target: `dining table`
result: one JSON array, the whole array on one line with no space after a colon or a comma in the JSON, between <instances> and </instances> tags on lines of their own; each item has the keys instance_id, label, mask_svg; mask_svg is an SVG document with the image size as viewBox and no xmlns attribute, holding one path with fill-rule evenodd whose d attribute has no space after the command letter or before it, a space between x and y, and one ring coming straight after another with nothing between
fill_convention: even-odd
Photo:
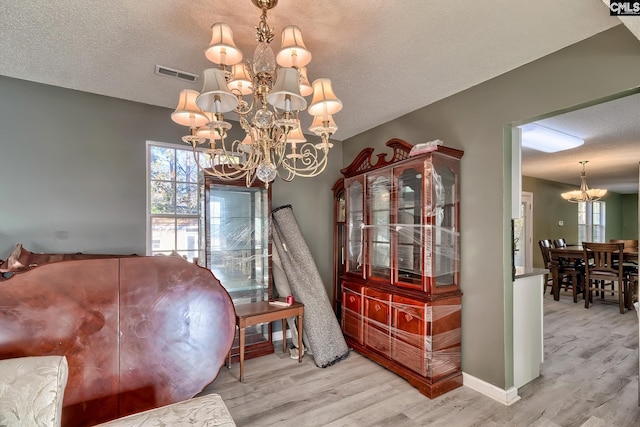
<instances>
[{"instance_id":1,"label":"dining table","mask_svg":"<svg viewBox=\"0 0 640 427\"><path fill-rule=\"evenodd\" d=\"M584 251L582 245L568 245L568 246L557 248L550 248L549 251L550 257L552 261L550 268L553 280L552 289L554 300L559 300L560 285L559 280L558 262L552 262L556 259L561 259L568 260L573 263L578 262L581 260L584 261ZM625 247L623 250L623 262L638 262L638 247Z\"/></svg>"}]
</instances>

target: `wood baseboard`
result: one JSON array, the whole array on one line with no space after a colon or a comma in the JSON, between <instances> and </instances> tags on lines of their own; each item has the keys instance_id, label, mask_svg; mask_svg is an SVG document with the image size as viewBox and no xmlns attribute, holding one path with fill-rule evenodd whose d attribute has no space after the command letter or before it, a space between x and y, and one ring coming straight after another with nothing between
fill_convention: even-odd
<instances>
[{"instance_id":1,"label":"wood baseboard","mask_svg":"<svg viewBox=\"0 0 640 427\"><path fill-rule=\"evenodd\" d=\"M470 388L507 406L509 406L521 399L516 388L512 387L506 390L500 388L485 381L463 372L462 374L463 378L463 385Z\"/></svg>"}]
</instances>

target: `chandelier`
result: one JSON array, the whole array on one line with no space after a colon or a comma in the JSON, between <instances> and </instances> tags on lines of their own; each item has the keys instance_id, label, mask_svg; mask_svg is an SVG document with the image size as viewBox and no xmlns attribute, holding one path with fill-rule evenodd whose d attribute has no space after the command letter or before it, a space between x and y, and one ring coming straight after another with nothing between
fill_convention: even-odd
<instances>
[{"instance_id":1,"label":"chandelier","mask_svg":"<svg viewBox=\"0 0 640 427\"><path fill-rule=\"evenodd\" d=\"M582 165L581 181L580 190L576 190L563 193L561 195L564 199L570 202L576 203L596 201L603 197L607 193L607 189L589 189L586 180L586 173L585 166L588 161L579 161Z\"/></svg>"},{"instance_id":2,"label":"chandelier","mask_svg":"<svg viewBox=\"0 0 640 427\"><path fill-rule=\"evenodd\" d=\"M334 95L329 78L319 78L309 84L306 67L311 60L311 54L304 45L300 28L292 25L285 27L282 32L281 50L275 56L270 44L274 37L273 31L266 22L268 10L276 6L278 0L251 0L262 12L256 33L257 45L252 62L243 59L243 53L235 46L231 27L223 23L212 24L212 40L205 52L206 58L220 67L204 69L202 93L187 89L181 91L178 104L171 116L173 121L190 129L189 135L181 137L183 141L192 146L195 160L204 173L226 180L245 179L247 187L252 185L256 177L267 186L277 177L289 182L296 176L315 177L326 168L329 150L332 146L328 138L338 130L332 115L342 110L342 102ZM223 113L233 112L238 115L240 125L246 135L242 140L226 141L227 134L232 125L224 120ZM309 130L322 139L316 144L307 141L300 127L299 113L305 109L314 118ZM308 107L305 97L312 94L312 99ZM200 146L209 140L209 145Z\"/></svg>"}]
</instances>

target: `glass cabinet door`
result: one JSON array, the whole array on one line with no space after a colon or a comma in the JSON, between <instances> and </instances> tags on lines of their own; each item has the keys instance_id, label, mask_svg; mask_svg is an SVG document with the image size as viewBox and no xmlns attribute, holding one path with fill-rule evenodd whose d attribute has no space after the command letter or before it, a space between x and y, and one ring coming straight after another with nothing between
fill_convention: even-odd
<instances>
[{"instance_id":1,"label":"glass cabinet door","mask_svg":"<svg viewBox=\"0 0 640 427\"><path fill-rule=\"evenodd\" d=\"M424 230L422 217L423 196L422 192L423 184L423 160L415 165L396 169L395 173L396 187L396 228L395 241L397 264L395 281L397 285L422 288L422 282L423 270L421 253L423 245L423 234Z\"/></svg>"},{"instance_id":2,"label":"glass cabinet door","mask_svg":"<svg viewBox=\"0 0 640 427\"><path fill-rule=\"evenodd\" d=\"M431 245L435 256L433 264L436 288L458 285L459 259L459 219L457 213L459 200L457 179L459 164L443 158L439 159L434 156L432 170L432 208L431 217L433 233Z\"/></svg>"},{"instance_id":3,"label":"glass cabinet door","mask_svg":"<svg viewBox=\"0 0 640 427\"><path fill-rule=\"evenodd\" d=\"M208 183L206 187L206 250L207 266L220 281L232 298L235 305L267 300L269 296L269 248L268 233L269 205L268 190L257 187L243 187L231 185L223 185Z\"/></svg>"},{"instance_id":4,"label":"glass cabinet door","mask_svg":"<svg viewBox=\"0 0 640 427\"><path fill-rule=\"evenodd\" d=\"M363 238L364 216L364 190L362 181L358 180L346 180L345 184L347 195L347 219L346 217L348 238L347 245L347 260L346 271L350 273L354 273L361 276L363 272Z\"/></svg>"},{"instance_id":5,"label":"glass cabinet door","mask_svg":"<svg viewBox=\"0 0 640 427\"><path fill-rule=\"evenodd\" d=\"M338 320L340 321L342 317L342 293L340 283L345 272L346 262L346 197L343 182L339 181L333 188L334 192L334 244L333 248L334 254L334 275L333 279L334 291L334 309Z\"/></svg>"},{"instance_id":6,"label":"glass cabinet door","mask_svg":"<svg viewBox=\"0 0 640 427\"><path fill-rule=\"evenodd\" d=\"M367 223L368 261L367 276L385 279L389 282L391 267L390 215L391 201L391 180L389 177L390 173L376 175L371 175L367 177Z\"/></svg>"}]
</instances>

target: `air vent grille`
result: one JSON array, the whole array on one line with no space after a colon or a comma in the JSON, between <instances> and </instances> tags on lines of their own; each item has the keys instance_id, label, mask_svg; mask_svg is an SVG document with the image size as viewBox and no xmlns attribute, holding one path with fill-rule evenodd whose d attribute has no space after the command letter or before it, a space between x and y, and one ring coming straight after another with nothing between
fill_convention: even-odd
<instances>
[{"instance_id":1,"label":"air vent grille","mask_svg":"<svg viewBox=\"0 0 640 427\"><path fill-rule=\"evenodd\" d=\"M178 70L163 66L157 65L155 67L155 74L160 75L171 77L191 82L195 82L198 78L198 75L179 70Z\"/></svg>"}]
</instances>

